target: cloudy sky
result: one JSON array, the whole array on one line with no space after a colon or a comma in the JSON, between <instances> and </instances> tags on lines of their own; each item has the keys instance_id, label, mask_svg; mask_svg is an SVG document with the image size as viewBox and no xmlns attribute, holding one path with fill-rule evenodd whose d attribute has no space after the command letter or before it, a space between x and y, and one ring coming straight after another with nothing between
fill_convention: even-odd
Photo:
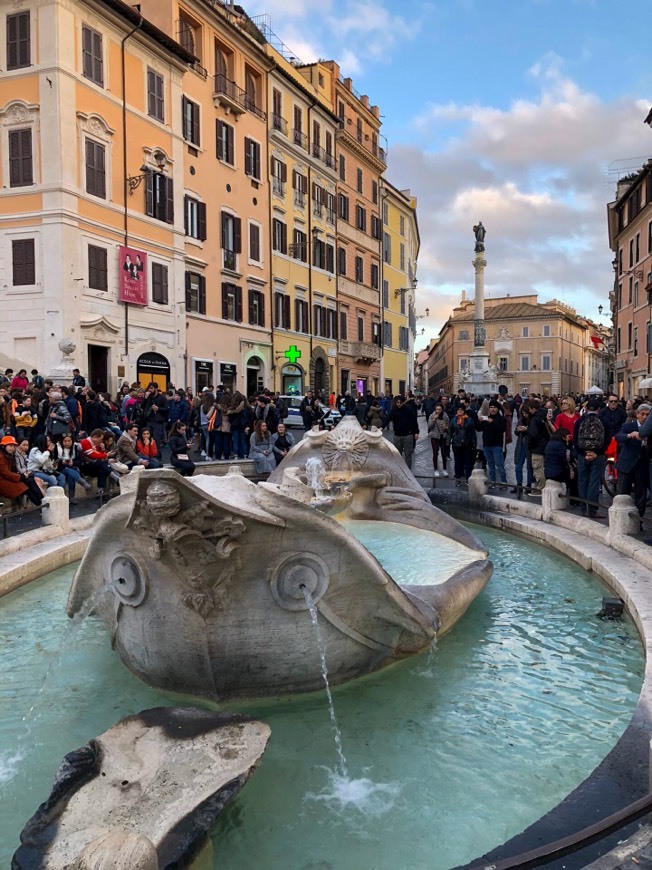
<instances>
[{"instance_id":1,"label":"cloudy sky","mask_svg":"<svg viewBox=\"0 0 652 870\"><path fill-rule=\"evenodd\" d=\"M388 179L416 193L422 243L418 271L418 310L431 309L419 347L436 334L464 289L473 293L473 224L481 219L486 227L486 291L493 296L538 292L541 301L557 297L598 320L597 305L606 306L612 275L606 224L606 203L612 199L618 174L637 168L652 155L652 130L642 122L652 104L652 67L647 56L648 0L632 0L621 8L611 0L382 0L250 0L245 6L250 15L269 14L273 31L304 61L334 57L357 88L380 107L389 147Z\"/></svg>"}]
</instances>

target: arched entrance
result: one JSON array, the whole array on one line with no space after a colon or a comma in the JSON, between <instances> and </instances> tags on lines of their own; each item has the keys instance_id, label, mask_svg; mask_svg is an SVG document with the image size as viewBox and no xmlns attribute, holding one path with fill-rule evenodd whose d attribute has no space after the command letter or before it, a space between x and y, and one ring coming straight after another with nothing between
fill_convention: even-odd
<instances>
[{"instance_id":1,"label":"arched entrance","mask_svg":"<svg viewBox=\"0 0 652 870\"><path fill-rule=\"evenodd\" d=\"M303 395L304 391L304 372L301 366L297 364L287 364L281 369L282 381L282 395Z\"/></svg>"},{"instance_id":2,"label":"arched entrance","mask_svg":"<svg viewBox=\"0 0 652 870\"><path fill-rule=\"evenodd\" d=\"M263 376L263 364L260 358L256 356L252 356L247 362L246 367L246 390L247 397L251 396L264 387Z\"/></svg>"},{"instance_id":3,"label":"arched entrance","mask_svg":"<svg viewBox=\"0 0 652 870\"><path fill-rule=\"evenodd\" d=\"M310 385L315 394L323 391L326 396L330 393L330 370L328 358L324 350L320 347L314 348L310 364Z\"/></svg>"},{"instance_id":4,"label":"arched entrance","mask_svg":"<svg viewBox=\"0 0 652 870\"><path fill-rule=\"evenodd\" d=\"M162 391L167 390L170 379L170 364L166 357L161 354L154 352L150 352L139 355L137 362L137 379L141 387L145 387L150 383L155 382Z\"/></svg>"}]
</instances>

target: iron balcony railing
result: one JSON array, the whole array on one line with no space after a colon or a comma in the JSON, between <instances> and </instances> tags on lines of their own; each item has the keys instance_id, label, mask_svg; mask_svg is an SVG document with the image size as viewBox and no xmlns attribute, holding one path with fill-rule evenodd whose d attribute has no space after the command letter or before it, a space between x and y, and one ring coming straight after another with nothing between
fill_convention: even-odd
<instances>
[{"instance_id":1,"label":"iron balcony railing","mask_svg":"<svg viewBox=\"0 0 652 870\"><path fill-rule=\"evenodd\" d=\"M307 135L300 130L294 128L293 133L293 142L300 147L307 151L308 149L308 140Z\"/></svg>"},{"instance_id":2,"label":"iron balcony railing","mask_svg":"<svg viewBox=\"0 0 652 870\"><path fill-rule=\"evenodd\" d=\"M272 123L273 129L277 130L287 136L288 130L288 125L285 119L281 116L274 113L272 116Z\"/></svg>"},{"instance_id":3,"label":"iron balcony railing","mask_svg":"<svg viewBox=\"0 0 652 870\"><path fill-rule=\"evenodd\" d=\"M285 185L281 178L274 176L273 179L273 193L282 197L285 195Z\"/></svg>"},{"instance_id":4,"label":"iron balcony railing","mask_svg":"<svg viewBox=\"0 0 652 870\"><path fill-rule=\"evenodd\" d=\"M302 191L294 188L294 205L298 207L304 208L306 203L306 194Z\"/></svg>"},{"instance_id":5,"label":"iron balcony railing","mask_svg":"<svg viewBox=\"0 0 652 870\"><path fill-rule=\"evenodd\" d=\"M265 113L256 105L255 100L249 95L233 81L227 78L224 74L218 73L215 77L214 83L215 93L227 97L232 103L264 120L266 117Z\"/></svg>"}]
</instances>

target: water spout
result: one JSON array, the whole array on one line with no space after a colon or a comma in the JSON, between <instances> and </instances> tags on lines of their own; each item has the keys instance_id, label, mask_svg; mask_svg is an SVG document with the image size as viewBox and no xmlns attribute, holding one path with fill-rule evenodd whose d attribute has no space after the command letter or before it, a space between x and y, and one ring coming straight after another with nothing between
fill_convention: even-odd
<instances>
[{"instance_id":1,"label":"water spout","mask_svg":"<svg viewBox=\"0 0 652 870\"><path fill-rule=\"evenodd\" d=\"M325 475L325 470L323 462L317 457L311 457L307 460L305 468L308 485L312 488L317 498L321 498L324 494L326 490Z\"/></svg>"},{"instance_id":2,"label":"water spout","mask_svg":"<svg viewBox=\"0 0 652 870\"><path fill-rule=\"evenodd\" d=\"M336 749L339 760L339 772L342 777L348 778L348 772L346 760L343 751L341 733L336 717L332 695L329 684L324 642L321 635L316 604L310 592L305 585L301 583L300 587L309 609L311 619L315 632L321 663L322 676L327 695L330 717L333 729Z\"/></svg>"}]
</instances>

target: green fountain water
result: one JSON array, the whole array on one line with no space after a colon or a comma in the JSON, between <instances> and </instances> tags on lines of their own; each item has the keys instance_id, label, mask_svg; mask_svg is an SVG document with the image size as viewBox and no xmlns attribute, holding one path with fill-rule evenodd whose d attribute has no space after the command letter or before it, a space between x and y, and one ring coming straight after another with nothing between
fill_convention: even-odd
<instances>
[{"instance_id":1,"label":"green fountain water","mask_svg":"<svg viewBox=\"0 0 652 870\"><path fill-rule=\"evenodd\" d=\"M524 828L553 806L586 777L612 747L630 720L643 679L643 650L631 621L601 622L595 618L606 590L595 578L549 550L492 530L474 529L489 549L495 568L493 579L453 630L430 652L332 692L349 776L340 775L325 693L238 706L270 723L273 739L258 771L221 818L214 835L216 868L262 870L313 868L345 870L445 869L476 857ZM98 620L89 619L73 633L58 656L59 643L69 623L63 609L73 568L56 572L0 601L0 804L0 866L8 866L23 824L47 794L62 755L102 732L123 716L176 700L142 685L123 668ZM422 557L437 569L447 556L441 543L429 558L409 532L351 527L393 576L414 584L415 562ZM305 654L320 656L317 646Z\"/></svg>"}]
</instances>

